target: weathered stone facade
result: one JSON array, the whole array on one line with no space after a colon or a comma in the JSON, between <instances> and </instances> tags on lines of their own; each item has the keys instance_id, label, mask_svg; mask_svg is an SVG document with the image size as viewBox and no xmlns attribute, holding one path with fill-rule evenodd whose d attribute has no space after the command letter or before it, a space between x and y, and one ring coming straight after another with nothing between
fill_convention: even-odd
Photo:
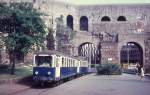
<instances>
[{"instance_id":1,"label":"weathered stone facade","mask_svg":"<svg viewBox=\"0 0 150 95\"><path fill-rule=\"evenodd\" d=\"M89 5L79 6L66 3L55 2L51 2L54 0L18 0L23 2L29 1L29 2L33 3L34 7L42 12L46 13L47 14L43 19L45 20L48 27L53 27L54 31L56 27L56 18L63 16L64 23L67 25L67 16L70 15L73 17L73 29L78 32L76 32L76 36L75 37L72 41L73 47L74 45L72 53L75 55L78 55L78 47L82 44L88 42L92 43L96 46L98 45L100 41L98 37L93 36L92 33L99 33L103 34L104 38L102 42L102 50L101 48L102 56L102 62L109 61L110 58L113 63L120 63L120 52L123 45L128 42L132 42L136 43L140 45L143 51L143 63L145 67L146 68L150 68L150 34L150 21L150 4L143 4L113 5ZM80 28L80 18L84 16L87 17L88 21L88 31L81 31ZM115 42L109 40L108 33L111 35L116 35L117 33L118 40ZM105 16L109 17L110 21L101 21L104 16L105 18ZM120 16L124 17L126 21L117 21ZM9 0L0 0L4 2L9 2ZM17 1L17 0L13 0L13 1Z\"/></svg>"},{"instance_id":2,"label":"weathered stone facade","mask_svg":"<svg viewBox=\"0 0 150 95\"><path fill-rule=\"evenodd\" d=\"M145 58L144 57L145 61L144 59L145 63L144 65L146 65L144 67L146 68L147 72L150 72L150 68L149 70L150 64L149 65L150 61L150 33L146 33L145 41L144 45L145 43L145 54L144 56Z\"/></svg>"}]
</instances>

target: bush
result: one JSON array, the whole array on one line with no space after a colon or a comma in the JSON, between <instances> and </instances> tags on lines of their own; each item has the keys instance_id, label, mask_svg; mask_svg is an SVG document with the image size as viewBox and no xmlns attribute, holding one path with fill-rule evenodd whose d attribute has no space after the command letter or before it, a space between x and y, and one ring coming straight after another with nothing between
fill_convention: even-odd
<instances>
[{"instance_id":1,"label":"bush","mask_svg":"<svg viewBox=\"0 0 150 95\"><path fill-rule=\"evenodd\" d=\"M0 65L0 69L8 69L9 67L9 65L1 64Z\"/></svg>"},{"instance_id":2,"label":"bush","mask_svg":"<svg viewBox=\"0 0 150 95\"><path fill-rule=\"evenodd\" d=\"M138 70L136 68L132 69L127 69L123 68L122 72L124 73L131 74L137 74L138 72Z\"/></svg>"},{"instance_id":3,"label":"bush","mask_svg":"<svg viewBox=\"0 0 150 95\"><path fill-rule=\"evenodd\" d=\"M117 64L107 63L105 64L100 64L97 68L97 74L100 75L120 75L122 72L121 67Z\"/></svg>"}]
</instances>

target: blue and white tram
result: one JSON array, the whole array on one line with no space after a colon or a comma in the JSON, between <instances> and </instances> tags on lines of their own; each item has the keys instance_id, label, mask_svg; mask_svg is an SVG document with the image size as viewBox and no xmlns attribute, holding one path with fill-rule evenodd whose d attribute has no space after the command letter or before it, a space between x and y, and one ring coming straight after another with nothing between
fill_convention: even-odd
<instances>
[{"instance_id":1,"label":"blue and white tram","mask_svg":"<svg viewBox=\"0 0 150 95\"><path fill-rule=\"evenodd\" d=\"M33 79L36 81L45 81L47 82L58 81L62 79L68 78L76 75L84 74L88 73L88 62L84 60L77 58L67 56L62 54L55 51L50 51L46 52L41 52L34 55L33 62L34 65L33 70Z\"/></svg>"}]
</instances>

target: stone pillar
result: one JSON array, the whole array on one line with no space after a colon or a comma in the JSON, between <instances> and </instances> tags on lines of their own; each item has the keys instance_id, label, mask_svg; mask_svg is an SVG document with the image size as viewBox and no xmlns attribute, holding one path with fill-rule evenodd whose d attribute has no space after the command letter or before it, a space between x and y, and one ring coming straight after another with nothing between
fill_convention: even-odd
<instances>
[{"instance_id":1,"label":"stone pillar","mask_svg":"<svg viewBox=\"0 0 150 95\"><path fill-rule=\"evenodd\" d=\"M118 61L119 63L118 52L118 43L114 43L110 42L109 43L107 42L105 43L103 43L102 46L102 51L101 49L102 56L102 60L101 58L102 62L103 63L112 63L119 64Z\"/></svg>"},{"instance_id":2,"label":"stone pillar","mask_svg":"<svg viewBox=\"0 0 150 95\"><path fill-rule=\"evenodd\" d=\"M145 62L144 66L145 70L146 73L150 73L150 32L149 35L145 35L147 36L145 40L145 59L144 57ZM149 37L148 38L148 36L149 36Z\"/></svg>"},{"instance_id":3,"label":"stone pillar","mask_svg":"<svg viewBox=\"0 0 150 95\"><path fill-rule=\"evenodd\" d=\"M2 64L2 52L1 54L2 50L0 48L0 64Z\"/></svg>"}]
</instances>

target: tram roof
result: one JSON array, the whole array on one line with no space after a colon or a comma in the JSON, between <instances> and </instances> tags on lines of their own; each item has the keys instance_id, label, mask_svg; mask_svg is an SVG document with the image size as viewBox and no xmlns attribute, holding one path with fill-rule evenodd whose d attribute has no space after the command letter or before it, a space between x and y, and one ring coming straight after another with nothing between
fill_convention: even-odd
<instances>
[{"instance_id":1,"label":"tram roof","mask_svg":"<svg viewBox=\"0 0 150 95\"><path fill-rule=\"evenodd\" d=\"M79 60L83 59L81 60L85 60L86 59L80 56L74 56L68 55L58 51L52 50L45 50L47 51L43 51L35 53L37 55L41 55L39 54L43 55L41 54L51 55L55 55L53 54L60 56L64 56L74 58Z\"/></svg>"},{"instance_id":2,"label":"tram roof","mask_svg":"<svg viewBox=\"0 0 150 95\"><path fill-rule=\"evenodd\" d=\"M51 55L55 54L56 55L62 55L66 56L66 54L53 50L45 50L47 51L42 51L34 53L37 55L44 54ZM67 56L68 56L68 55L67 54Z\"/></svg>"}]
</instances>

